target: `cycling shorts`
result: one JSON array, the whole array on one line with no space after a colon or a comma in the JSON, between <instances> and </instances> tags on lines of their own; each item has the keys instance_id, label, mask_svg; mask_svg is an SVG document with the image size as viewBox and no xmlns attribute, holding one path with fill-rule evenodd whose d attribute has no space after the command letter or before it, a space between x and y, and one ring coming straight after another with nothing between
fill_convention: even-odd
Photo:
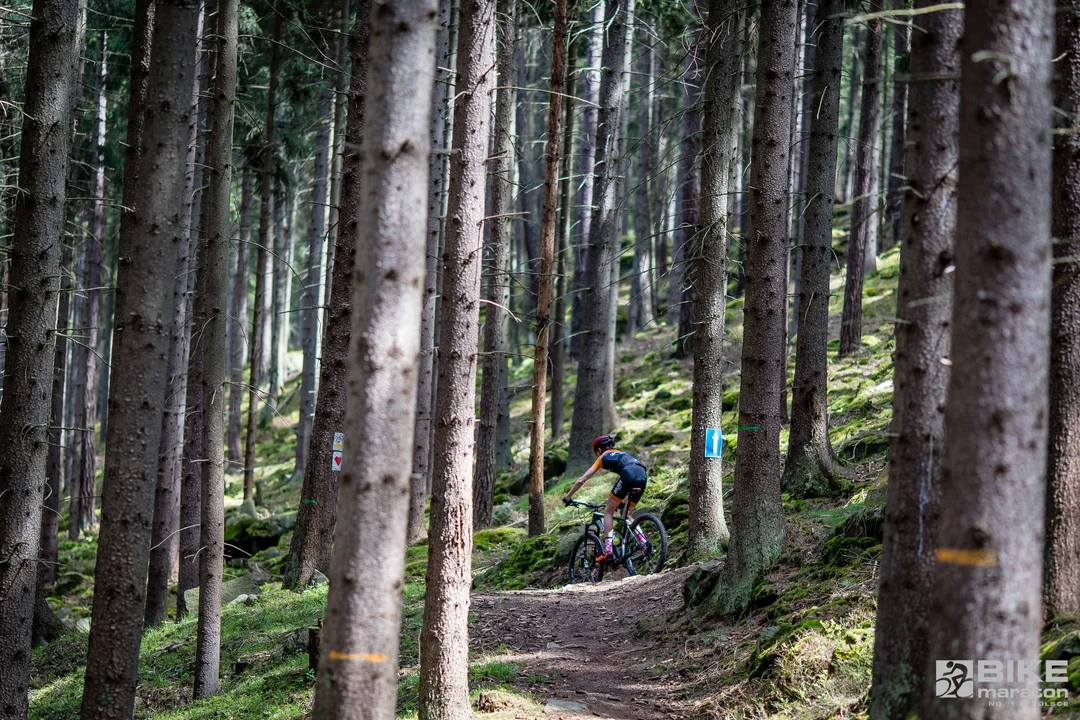
<instances>
[{"instance_id":1,"label":"cycling shorts","mask_svg":"<svg viewBox=\"0 0 1080 720\"><path fill-rule=\"evenodd\" d=\"M639 502L647 485L647 476L645 468L639 465L630 465L623 469L618 480L611 490L611 496L619 501L629 498L630 502L635 504Z\"/></svg>"}]
</instances>

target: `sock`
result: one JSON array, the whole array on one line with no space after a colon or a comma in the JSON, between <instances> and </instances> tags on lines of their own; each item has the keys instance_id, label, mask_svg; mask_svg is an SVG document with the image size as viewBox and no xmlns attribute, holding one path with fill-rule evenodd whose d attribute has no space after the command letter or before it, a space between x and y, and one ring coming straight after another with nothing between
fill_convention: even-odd
<instances>
[{"instance_id":1,"label":"sock","mask_svg":"<svg viewBox=\"0 0 1080 720\"><path fill-rule=\"evenodd\" d=\"M606 536L604 542L604 547L605 553L609 553L613 552L613 536Z\"/></svg>"}]
</instances>

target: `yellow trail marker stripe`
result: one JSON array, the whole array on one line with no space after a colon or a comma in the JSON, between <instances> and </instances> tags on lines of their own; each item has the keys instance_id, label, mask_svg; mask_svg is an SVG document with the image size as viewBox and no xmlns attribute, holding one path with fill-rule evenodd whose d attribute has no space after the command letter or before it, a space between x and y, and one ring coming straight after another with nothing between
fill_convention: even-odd
<instances>
[{"instance_id":1,"label":"yellow trail marker stripe","mask_svg":"<svg viewBox=\"0 0 1080 720\"><path fill-rule=\"evenodd\" d=\"M981 567L988 567L997 565L996 552L992 549L971 549L943 548L935 551L936 559L940 562L958 565Z\"/></svg>"},{"instance_id":2,"label":"yellow trail marker stripe","mask_svg":"<svg viewBox=\"0 0 1080 720\"><path fill-rule=\"evenodd\" d=\"M344 653L336 651L331 651L328 656L332 660L343 660L367 662L371 662L376 663L385 661L388 655L377 653L371 653L367 654L357 653Z\"/></svg>"}]
</instances>

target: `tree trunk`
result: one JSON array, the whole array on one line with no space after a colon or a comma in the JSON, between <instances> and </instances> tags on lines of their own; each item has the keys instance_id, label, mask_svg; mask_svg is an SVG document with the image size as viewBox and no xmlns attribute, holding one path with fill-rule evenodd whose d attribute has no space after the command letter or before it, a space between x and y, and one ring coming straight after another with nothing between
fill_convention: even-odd
<instances>
[{"instance_id":1,"label":"tree trunk","mask_svg":"<svg viewBox=\"0 0 1080 720\"><path fill-rule=\"evenodd\" d=\"M292 189L278 188L275 196L272 231L273 242L271 262L272 272L270 324L271 329L269 338L270 364L267 379L268 389L259 419L260 426L267 427L277 413L285 372L284 361L289 332L289 270L292 241L291 232L292 224L289 220L287 207L291 207L295 193ZM256 483L255 494L256 502L261 502L261 481Z\"/></svg>"},{"instance_id":2,"label":"tree trunk","mask_svg":"<svg viewBox=\"0 0 1080 720\"><path fill-rule=\"evenodd\" d=\"M36 0L27 65L18 185L21 190L15 197L15 235L20 241L10 247L9 283L12 288L6 330L5 401L0 406L0 557L4 557L0 570L0 658L0 706L13 718L26 718L30 672L31 628L35 600L42 500L44 496L51 404L52 372L54 357L66 183L71 145L71 127L77 80L79 0Z\"/></svg>"},{"instance_id":3,"label":"tree trunk","mask_svg":"<svg viewBox=\"0 0 1080 720\"><path fill-rule=\"evenodd\" d=\"M430 110L436 25L436 0L388 0L372 15L370 87L372 106L362 148L363 193L358 193L360 225L353 302L358 311L353 318L341 510L351 521L338 526L313 715L318 720L394 716L398 681L398 652L411 465L410 448L414 434L421 315L424 287L425 206L428 201ZM472 139L484 149L477 169L482 172L488 134L483 127ZM493 32L488 28L487 54L482 55L486 71L493 59ZM491 82L472 96L490 103ZM460 75L464 87L471 87L471 77ZM354 76L366 66L354 64ZM452 249L455 232L447 234ZM471 36L466 26L461 38ZM469 119L468 108L459 117ZM462 43L463 58L469 47Z\"/></svg>"},{"instance_id":4,"label":"tree trunk","mask_svg":"<svg viewBox=\"0 0 1080 720\"><path fill-rule=\"evenodd\" d=\"M416 423L413 445L413 468L410 485L410 504L407 537L407 543L411 545L425 536L424 515L429 484L433 429L435 346L438 270L444 217L445 183L448 179L448 155L444 152L448 135L448 119L450 115L450 90L454 82L450 69L452 9L451 0L438 0L438 30L436 42L435 76L430 127L430 161L424 304L421 319L421 354L418 372Z\"/></svg>"},{"instance_id":5,"label":"tree trunk","mask_svg":"<svg viewBox=\"0 0 1080 720\"><path fill-rule=\"evenodd\" d=\"M583 303L585 297L590 291L586 277L590 261L588 257L593 209L597 137L601 76L602 53L605 34L603 4L598 2L592 6L590 19L592 27L586 31L586 67L582 71L583 80L582 97L584 106L582 112L581 128L575 175L578 179L575 206L574 224L577 229L574 239L574 258L572 292L570 342L569 348L571 357L579 358L586 319Z\"/></svg>"},{"instance_id":6,"label":"tree trunk","mask_svg":"<svg viewBox=\"0 0 1080 720\"><path fill-rule=\"evenodd\" d=\"M248 411L244 457L244 499L252 499L255 493L254 470L255 450L258 434L257 418L259 389L262 379L259 367L266 343L264 321L267 295L266 280L266 270L269 266L269 250L272 241L273 211L273 172L276 143L274 135L277 84L280 58L280 42L283 9L283 0L275 0L265 126L265 132L261 154L263 163L260 181L260 201L259 236L256 267L257 274L254 301L255 306L249 360L249 372Z\"/></svg>"},{"instance_id":7,"label":"tree trunk","mask_svg":"<svg viewBox=\"0 0 1080 720\"><path fill-rule=\"evenodd\" d=\"M919 24L926 32L916 32L912 38L911 89L907 109L910 132L905 163L908 187L903 203L903 225L896 333L895 372L891 444L870 710L873 720L901 718L916 710L927 682L929 605L941 492L941 458L944 451L944 406L949 384L949 366L942 361L950 356L953 248L956 224L959 99L957 80L930 80L960 76L959 44L963 30L963 11L929 13ZM915 8L931 7L936 0L919 0Z\"/></svg>"},{"instance_id":8,"label":"tree trunk","mask_svg":"<svg viewBox=\"0 0 1080 720\"><path fill-rule=\"evenodd\" d=\"M785 207L788 190L788 159L794 70L797 6L794 0L782 0L760 6L756 101L753 143L753 164L750 169L750 213L746 255L746 281L737 449L732 511L732 533L727 559L711 601L720 613L739 613L748 606L752 585L779 558L784 534L780 487L779 442L781 394L784 383L786 292L785 284L789 242L788 216Z\"/></svg>"},{"instance_id":9,"label":"tree trunk","mask_svg":"<svg viewBox=\"0 0 1080 720\"><path fill-rule=\"evenodd\" d=\"M239 230L236 271L234 276L233 301L235 330L234 339L231 345L229 401L227 435L228 462L232 468L243 466L243 452L241 442L242 420L243 377L245 349L249 349L245 329L247 325L248 276L251 253L250 247L252 226L253 186L253 174L246 162L242 162L241 201L239 211Z\"/></svg>"},{"instance_id":10,"label":"tree trunk","mask_svg":"<svg viewBox=\"0 0 1080 720\"><path fill-rule=\"evenodd\" d=\"M855 109L859 104L860 92L861 87L859 49L863 42L863 25L855 25L851 31L851 59L849 75L846 123L843 130L844 144L844 163L837 182L839 189L838 196L842 203L849 203L852 199L852 189L855 165L853 161L855 156L854 147L856 143L856 133L855 129L857 120Z\"/></svg>"},{"instance_id":11,"label":"tree trunk","mask_svg":"<svg viewBox=\"0 0 1080 720\"><path fill-rule=\"evenodd\" d=\"M156 0L153 47L144 115L145 148L141 155L139 177L143 180L130 243L119 247L121 262L117 285L114 373L109 401L111 419L108 428L93 612L82 706L83 720L129 715L133 712L143 618L162 410L167 381L166 357L169 347L172 313L169 300L176 269L174 247L181 237L186 131L197 40L198 5L190 0Z\"/></svg>"},{"instance_id":12,"label":"tree trunk","mask_svg":"<svg viewBox=\"0 0 1080 720\"><path fill-rule=\"evenodd\" d=\"M909 48L909 39L910 31L907 25L902 23L893 23L894 58L893 91L891 112L893 125L887 186L888 203L884 223L884 234L881 239L879 251L883 252L900 242L902 229L902 202L904 197L906 180L904 173L906 134L906 107L908 100L908 81L901 77L910 70L911 58ZM905 4L900 0L894 0L893 8L902 8Z\"/></svg>"},{"instance_id":13,"label":"tree trunk","mask_svg":"<svg viewBox=\"0 0 1080 720\"><path fill-rule=\"evenodd\" d=\"M494 487L496 472L496 452L500 397L505 380L503 369L506 362L510 279L507 273L507 263L511 236L511 160L514 150L513 124L515 105L516 65L514 60L518 26L518 0L500 0L496 11L498 38L498 65L499 75L493 131L494 145L490 184L490 201L486 263L487 267L483 335L483 362L473 495L473 522L475 527L487 527L492 524Z\"/></svg>"},{"instance_id":14,"label":"tree trunk","mask_svg":"<svg viewBox=\"0 0 1080 720\"><path fill-rule=\"evenodd\" d=\"M455 110L447 212L448 222L443 260L443 295L435 427L429 554L423 627L420 640L421 650L419 716L427 720L467 717L471 712L468 689L468 622L472 540L472 475L476 374L476 340L478 333L486 168L495 59L495 4L493 0L463 0L460 19Z\"/></svg>"},{"instance_id":15,"label":"tree trunk","mask_svg":"<svg viewBox=\"0 0 1080 720\"><path fill-rule=\"evenodd\" d=\"M596 205L591 224L587 249L588 265L581 301L584 309L580 357L569 448L569 469L575 471L592 463L593 454L591 444L593 439L604 432L605 403L610 403L605 373L608 362L607 351L611 330L609 313L613 286L611 282L612 265L618 263L616 230L619 210L618 185L618 136L626 101L625 84L622 77L626 64L626 37L632 26L634 0L606 0L606 31L603 55L595 164L594 195Z\"/></svg>"},{"instance_id":16,"label":"tree trunk","mask_svg":"<svg viewBox=\"0 0 1080 720\"><path fill-rule=\"evenodd\" d=\"M218 3L215 81L212 98L210 130L206 156L209 181L205 200L207 204L207 241L203 306L204 313L201 321L204 356L202 385L204 418L202 444L207 456L202 474L201 498L199 570L200 586L193 698L206 697L218 691L221 638L221 591L224 556L224 455L226 396L225 390L227 362L225 348L229 274L228 259L231 229L232 148L237 77L238 0L222 0Z\"/></svg>"},{"instance_id":17,"label":"tree trunk","mask_svg":"<svg viewBox=\"0 0 1080 720\"><path fill-rule=\"evenodd\" d=\"M875 182L876 170L875 166L876 154L874 148L880 105L878 96L882 47L882 19L874 19L866 22L866 39L856 161L847 262L839 351L841 357L853 354L861 346L862 328L862 300L863 282L870 235L877 224ZM880 10L880 0L871 0L870 11Z\"/></svg>"},{"instance_id":18,"label":"tree trunk","mask_svg":"<svg viewBox=\"0 0 1080 720\"><path fill-rule=\"evenodd\" d=\"M946 440L934 578L928 608L929 658L1007 658L1034 664L1039 660L1042 598L1051 311L1051 161L1053 3L1036 2L973 3L965 9L960 88L959 177L951 361L958 371L951 373L945 417ZM1001 706L924 695L922 717L1026 720L1039 717L1037 680L1023 677L1016 684L1026 695Z\"/></svg>"},{"instance_id":19,"label":"tree trunk","mask_svg":"<svg viewBox=\"0 0 1080 720\"><path fill-rule=\"evenodd\" d=\"M338 32L336 52L337 61L340 71L337 76L334 91L334 105L330 191L330 203L326 252L326 260L323 270L325 281L325 295L323 301L328 308L332 289L332 268L340 222L340 209L344 147L345 121L345 111L348 101L347 89L350 75L349 68L349 44L350 0L342 0L337 14ZM324 324L326 320L326 311L322 310L321 316Z\"/></svg>"},{"instance_id":20,"label":"tree trunk","mask_svg":"<svg viewBox=\"0 0 1080 720\"><path fill-rule=\"evenodd\" d=\"M1074 419L1080 406L1080 260L1080 139L1076 134L1055 134L1052 201L1054 250L1050 371L1049 446L1046 541L1045 615L1047 619L1080 614L1080 447L1076 439L1077 430ZM1080 3L1076 0L1059 0L1057 4L1056 35L1057 76L1055 88L1056 128L1076 132L1080 115Z\"/></svg>"},{"instance_id":21,"label":"tree trunk","mask_svg":"<svg viewBox=\"0 0 1080 720\"><path fill-rule=\"evenodd\" d=\"M370 0L358 0L355 23L350 42L351 70L339 219L341 226L337 239L331 284L331 295L323 341L319 383L311 439L312 452L308 455L296 524L284 572L283 586L294 589L305 589L316 569L324 573L330 572L338 499L338 473L341 467L334 463L335 435L346 431L345 412L350 330L352 325L353 273L358 229L368 226L361 224L361 185L359 148L365 136L365 105L368 94L367 84Z\"/></svg>"},{"instance_id":22,"label":"tree trunk","mask_svg":"<svg viewBox=\"0 0 1080 720\"><path fill-rule=\"evenodd\" d=\"M529 508L528 535L535 536L545 533L544 483L545 405L548 357L551 333L551 310L555 240L558 205L560 123L562 119L566 68L567 0L555 0L552 42L552 53L545 156L545 174L542 217L538 291L532 384L530 438Z\"/></svg>"},{"instance_id":23,"label":"tree trunk","mask_svg":"<svg viewBox=\"0 0 1080 720\"><path fill-rule=\"evenodd\" d=\"M659 131L654 121L655 69L655 48L648 48L640 54L638 72L641 77L639 88L637 124L638 147L635 153L637 170L636 184L634 188L634 229L635 237L633 262L630 280L630 301L627 314L626 338L631 338L640 330L652 322L652 305L648 278L649 250L652 243L653 226L650 199L656 164L657 142ZM643 34L647 43L653 42L644 23Z\"/></svg>"},{"instance_id":24,"label":"tree trunk","mask_svg":"<svg viewBox=\"0 0 1080 720\"><path fill-rule=\"evenodd\" d=\"M722 358L726 309L728 208L730 167L737 147L739 88L742 60L742 9L736 0L711 0L708 11L706 68L705 72L701 168L700 218L701 228L700 255L696 260L698 289L696 302L691 450L689 464L689 523L688 556L706 557L717 553L728 540L729 532L724 516L721 460L718 456L719 445L709 449L706 440L706 429L721 429L724 363Z\"/></svg>"},{"instance_id":25,"label":"tree trunk","mask_svg":"<svg viewBox=\"0 0 1080 720\"><path fill-rule=\"evenodd\" d=\"M808 39L815 47L812 90L810 94L809 143L806 150L805 201L801 219L802 241L800 290L797 300L798 328L788 450L781 484L784 490L798 497L823 496L836 489L840 479L833 467L833 453L829 442L827 390L828 370L827 356L834 192L838 149L841 68L843 61L843 42L842 7L833 0L824 0L818 9L817 36Z\"/></svg>"},{"instance_id":26,"label":"tree trunk","mask_svg":"<svg viewBox=\"0 0 1080 720\"><path fill-rule=\"evenodd\" d=\"M686 358L692 355L692 338L683 336L686 326L682 319L685 313L692 313L692 307L686 306L694 300L688 272L695 258L695 244L698 231L698 209L700 190L700 174L697 160L701 150L700 128L701 124L700 101L702 80L700 52L698 48L699 32L695 32L695 40L686 55L683 73L682 96L683 110L679 128L678 182L676 196L676 218L667 303L668 324L678 328L675 343L675 358Z\"/></svg>"},{"instance_id":27,"label":"tree trunk","mask_svg":"<svg viewBox=\"0 0 1080 720\"><path fill-rule=\"evenodd\" d=\"M563 434L563 425L566 346L566 329L567 255L569 251L569 240L573 218L571 175L573 166L574 110L574 100L576 89L577 35L571 35L567 56L565 117L563 123L563 144L561 160L560 191L560 216L556 240L556 280L554 324L556 328L551 347L552 379L551 416L552 439L556 439Z\"/></svg>"},{"instance_id":28,"label":"tree trunk","mask_svg":"<svg viewBox=\"0 0 1080 720\"><path fill-rule=\"evenodd\" d=\"M319 94L319 124L315 140L314 176L311 204L311 218L309 227L307 273L302 299L304 308L302 332L303 364L300 392L300 407L294 470L294 476L299 476L306 467L316 396L317 351L321 294L318 292L320 279L323 272L322 261L326 229L325 220L326 216L328 159L330 152L330 89L323 89Z\"/></svg>"}]
</instances>

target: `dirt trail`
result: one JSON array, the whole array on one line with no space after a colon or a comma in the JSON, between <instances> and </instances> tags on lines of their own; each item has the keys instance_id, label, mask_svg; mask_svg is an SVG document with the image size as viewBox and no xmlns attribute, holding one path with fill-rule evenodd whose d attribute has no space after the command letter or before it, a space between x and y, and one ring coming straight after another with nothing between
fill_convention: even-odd
<instances>
[{"instance_id":1,"label":"dirt trail","mask_svg":"<svg viewBox=\"0 0 1080 720\"><path fill-rule=\"evenodd\" d=\"M518 713L517 718L542 717L548 720L559 718L601 717L613 720L645 720L686 717L691 708L677 697L679 685L672 651L638 630L638 621L647 618L663 618L681 609L683 581L692 568L671 570L655 576L607 580L597 585L576 585L553 590L531 590L473 595L474 620L470 629L474 650L491 653L504 652L498 658L524 663L523 689L548 700L542 715ZM528 677L543 679L530 683Z\"/></svg>"}]
</instances>

